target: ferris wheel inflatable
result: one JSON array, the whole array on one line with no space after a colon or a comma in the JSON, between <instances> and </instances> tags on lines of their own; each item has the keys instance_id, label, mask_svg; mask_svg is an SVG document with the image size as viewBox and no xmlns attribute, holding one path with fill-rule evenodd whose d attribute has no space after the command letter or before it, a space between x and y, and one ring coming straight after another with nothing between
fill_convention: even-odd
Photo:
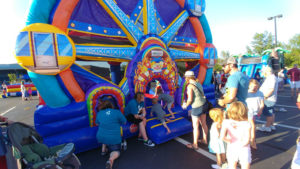
<instances>
[{"instance_id":1,"label":"ferris wheel inflatable","mask_svg":"<svg viewBox=\"0 0 300 169\"><path fill-rule=\"evenodd\" d=\"M175 119L168 124L172 132L167 135L163 127L156 118L148 118L147 127L147 132L149 136L155 143L159 144L178 136L192 131L191 123L186 119L188 113L182 110L180 106L185 97L186 83L179 68L179 64L186 63L184 69L193 71L199 81L203 84L206 96L215 105L214 88L211 84L212 70L217 58L217 52L212 42L212 35L205 14L205 0L71 0L33 0L30 5L25 28L21 30L17 38L15 53L18 63L27 70L31 79L46 104L36 109L34 117L34 123L36 130L44 137L44 142L50 146L68 142L74 142L78 153L99 146L96 140L96 134L97 128L95 124L96 110L99 98L107 98L112 100L117 108L123 112L127 102L137 92L147 93L149 89L149 84L154 81L159 81L163 90L175 98L173 110L176 112ZM84 68L75 62L77 60L107 62L110 66L110 79L102 77ZM137 126L128 123L122 127L123 138L127 138L137 134ZM120 63L127 63L124 72L120 69ZM150 101L146 99L146 106L151 106Z\"/></svg>"}]
</instances>

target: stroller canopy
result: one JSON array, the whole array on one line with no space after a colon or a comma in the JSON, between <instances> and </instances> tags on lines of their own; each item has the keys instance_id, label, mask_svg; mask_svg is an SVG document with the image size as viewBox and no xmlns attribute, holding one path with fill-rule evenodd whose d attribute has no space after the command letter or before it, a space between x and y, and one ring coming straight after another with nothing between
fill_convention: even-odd
<instances>
[{"instance_id":1,"label":"stroller canopy","mask_svg":"<svg viewBox=\"0 0 300 169\"><path fill-rule=\"evenodd\" d=\"M26 124L18 122L16 122L10 125L9 124L8 131L8 135L11 142L13 146L20 150L22 145L23 140L28 138L32 138L32 136L36 139L37 139L38 142L42 142L42 137L30 126Z\"/></svg>"}]
</instances>

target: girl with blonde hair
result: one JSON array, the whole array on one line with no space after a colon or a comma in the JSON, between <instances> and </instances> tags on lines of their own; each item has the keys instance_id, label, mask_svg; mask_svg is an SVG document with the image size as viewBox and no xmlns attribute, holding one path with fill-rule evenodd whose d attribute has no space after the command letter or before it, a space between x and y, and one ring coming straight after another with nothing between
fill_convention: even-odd
<instances>
[{"instance_id":1,"label":"girl with blonde hair","mask_svg":"<svg viewBox=\"0 0 300 169\"><path fill-rule=\"evenodd\" d=\"M218 108L214 108L209 111L209 115L213 122L210 129L210 139L208 149L209 147L209 152L216 154L217 160L217 164L213 164L212 167L213 168L217 169L218 168L222 168L222 165L224 165L226 161L225 150L225 145L223 140L221 139L220 138L220 132L223 120L224 113L222 109Z\"/></svg>"},{"instance_id":2,"label":"girl with blonde hair","mask_svg":"<svg viewBox=\"0 0 300 169\"><path fill-rule=\"evenodd\" d=\"M251 133L251 125L248 120L247 107L243 103L239 101L234 101L236 102L231 103L227 111L227 115L229 119L224 120L222 125L221 134L221 139L225 141L227 145L226 155L228 163L228 169L237 169L237 163L240 162L242 169L250 169L251 157L250 141Z\"/></svg>"}]
</instances>

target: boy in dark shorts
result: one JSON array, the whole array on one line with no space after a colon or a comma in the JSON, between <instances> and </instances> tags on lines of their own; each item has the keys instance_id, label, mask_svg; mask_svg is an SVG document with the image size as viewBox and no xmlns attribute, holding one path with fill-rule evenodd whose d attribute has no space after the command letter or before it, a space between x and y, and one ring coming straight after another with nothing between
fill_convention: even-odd
<instances>
[{"instance_id":1,"label":"boy in dark shorts","mask_svg":"<svg viewBox=\"0 0 300 169\"><path fill-rule=\"evenodd\" d=\"M158 89L157 90L158 99L159 101L161 100L163 101L165 105L164 108L164 110L167 106L169 113L170 111L171 116L174 120L175 117L174 114L171 109L172 105L174 102L174 98L168 94L163 93L162 89L160 88Z\"/></svg>"},{"instance_id":2,"label":"boy in dark shorts","mask_svg":"<svg viewBox=\"0 0 300 169\"><path fill-rule=\"evenodd\" d=\"M162 108L161 104L158 103L158 99L157 98L153 98L152 101L153 105L152 106L151 112L151 116L153 116L153 111L156 115L156 116L161 122L166 129L168 134L171 133L171 132L165 121L170 121L170 119L165 118L166 113L165 112Z\"/></svg>"},{"instance_id":3,"label":"boy in dark shorts","mask_svg":"<svg viewBox=\"0 0 300 169\"><path fill-rule=\"evenodd\" d=\"M146 117L146 112L144 106L144 94L140 92L137 92L134 99L130 100L125 108L125 115L128 121L137 125L138 125L139 129L138 141L139 140L143 140L145 145L152 147L156 145L149 139L148 139L145 127L146 125L146 120L145 115Z\"/></svg>"}]
</instances>

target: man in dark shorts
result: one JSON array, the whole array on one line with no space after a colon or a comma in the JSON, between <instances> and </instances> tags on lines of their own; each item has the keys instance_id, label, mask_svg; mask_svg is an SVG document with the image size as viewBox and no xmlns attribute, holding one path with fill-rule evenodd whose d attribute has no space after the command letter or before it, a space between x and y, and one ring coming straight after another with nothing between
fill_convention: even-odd
<instances>
[{"instance_id":1,"label":"man in dark shorts","mask_svg":"<svg viewBox=\"0 0 300 169\"><path fill-rule=\"evenodd\" d=\"M128 121L139 126L139 133L138 140L143 140L145 145L146 145L150 147L156 146L155 145L152 141L148 139L145 127L146 125L146 120L145 115L146 117L146 112L144 106L144 94L140 92L138 92L135 94L135 98L129 101L125 109L125 115Z\"/></svg>"}]
</instances>

